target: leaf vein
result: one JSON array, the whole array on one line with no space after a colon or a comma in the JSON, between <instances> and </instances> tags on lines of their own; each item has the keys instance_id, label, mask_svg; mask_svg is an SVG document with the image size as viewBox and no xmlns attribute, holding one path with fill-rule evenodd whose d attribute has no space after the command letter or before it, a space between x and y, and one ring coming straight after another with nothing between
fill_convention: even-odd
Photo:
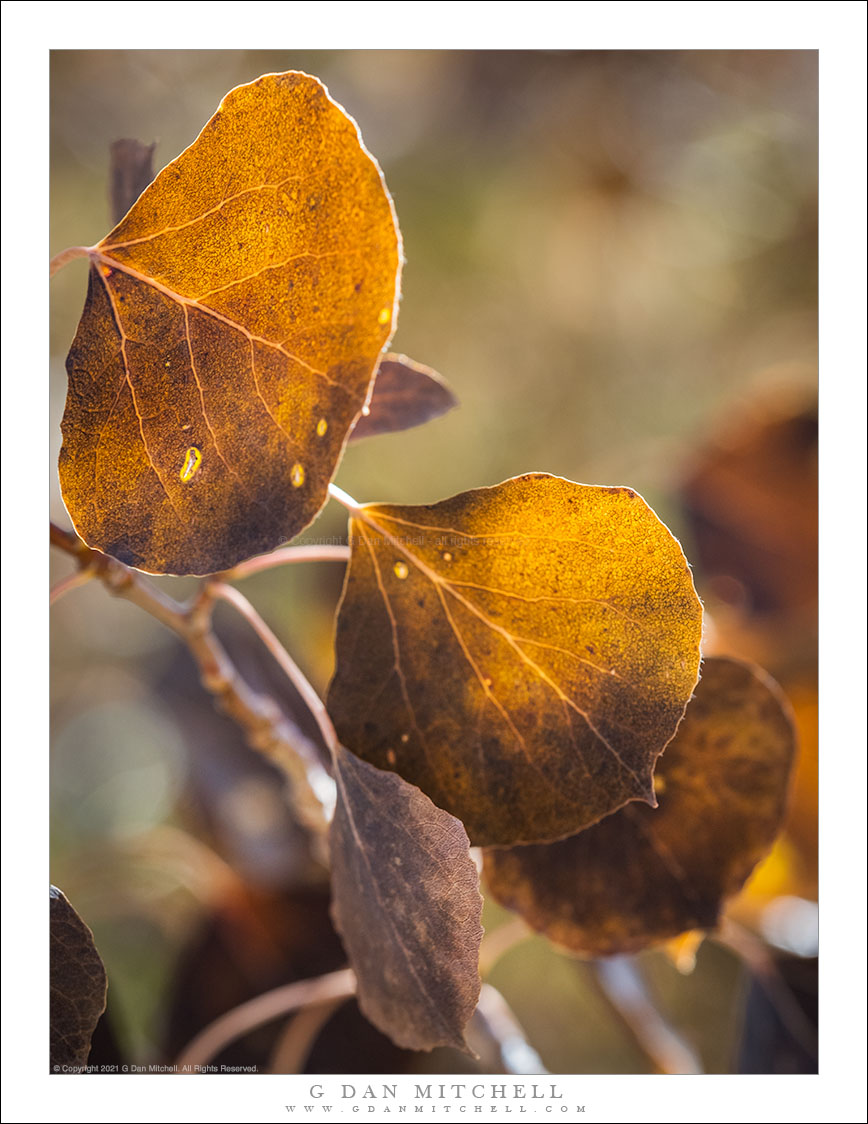
<instances>
[{"instance_id":1,"label":"leaf vein","mask_svg":"<svg viewBox=\"0 0 868 1124\"><path fill-rule=\"evenodd\" d=\"M280 344L255 334L238 322L212 308L188 297L183 296L168 286L130 266L98 251L94 250L90 256L108 264L110 268L117 269L143 284L152 288L177 304L193 307L246 337L251 342L257 343L276 351L321 378L330 385L349 393L348 391L324 372L314 367L298 356L289 352Z\"/></svg>"},{"instance_id":2,"label":"leaf vein","mask_svg":"<svg viewBox=\"0 0 868 1124\"><path fill-rule=\"evenodd\" d=\"M418 530L426 530L435 531L445 534L451 534L473 540L516 538L565 545L577 545L585 547L612 555L616 555L616 551L586 540L570 538L558 538L551 536L529 534L523 531L485 532L469 533L450 526L444 526L423 524L390 515L378 510L377 514L379 518Z\"/></svg>"},{"instance_id":3,"label":"leaf vein","mask_svg":"<svg viewBox=\"0 0 868 1124\"><path fill-rule=\"evenodd\" d=\"M291 176L275 184L266 183L259 185L253 185L223 199L213 207L182 223L174 225L170 225L150 234L121 242L109 243L104 241L98 244L105 251L117 249L122 249L152 241L167 234L186 229L221 211L227 204L246 195L268 190L277 190L293 181L302 181L312 176Z\"/></svg>"},{"instance_id":4,"label":"leaf vein","mask_svg":"<svg viewBox=\"0 0 868 1124\"><path fill-rule=\"evenodd\" d=\"M188 298L194 303L199 303L206 298L243 284L259 277L271 270L277 270L285 267L293 262L307 258L316 260L336 257L357 256L362 252L355 250L346 250L342 251L330 251L319 253L312 251L301 251L291 256L283 261L269 264L250 274L213 289L198 294L194 297Z\"/></svg>"},{"instance_id":5,"label":"leaf vein","mask_svg":"<svg viewBox=\"0 0 868 1124\"><path fill-rule=\"evenodd\" d=\"M532 604L547 602L582 605L590 605L594 604L610 610L644 631L646 626L606 599L596 598L577 598L564 595L544 595L530 596L503 589L466 581L449 579L449 585L477 589L481 591L518 600Z\"/></svg>"},{"instance_id":6,"label":"leaf vein","mask_svg":"<svg viewBox=\"0 0 868 1124\"><path fill-rule=\"evenodd\" d=\"M582 717L589 729L599 741L618 762L625 771L631 775L644 790L646 786L633 768L624 761L620 754L595 725L589 714L570 698L527 653L522 650L510 632L491 620L485 613L452 587L448 581L431 569L384 528L375 521L368 511L361 509L359 515L391 541L436 588L439 596L441 585L445 587L455 599L463 604L486 625L493 631L501 635L527 665L569 706ZM450 624L454 625L450 617Z\"/></svg>"},{"instance_id":7,"label":"leaf vein","mask_svg":"<svg viewBox=\"0 0 868 1124\"><path fill-rule=\"evenodd\" d=\"M398 676L405 705L414 729L418 735L424 755L430 760L426 739L417 721L414 709L410 700L406 681L400 659L400 650L397 629L397 624L374 551L362 527L360 527L361 534L370 555L374 569L377 583L390 623L394 659L393 663L394 669Z\"/></svg>"},{"instance_id":8,"label":"leaf vein","mask_svg":"<svg viewBox=\"0 0 868 1124\"><path fill-rule=\"evenodd\" d=\"M144 431L143 419L138 406L137 397L131 376L126 348L128 338L123 328L113 295L107 279L97 271L104 285L112 311L112 315L121 340L120 349L126 382L130 390L132 404L136 415L143 448L148 462L169 502L171 509L180 523L185 526L186 522L182 517L152 457Z\"/></svg>"},{"instance_id":9,"label":"leaf vein","mask_svg":"<svg viewBox=\"0 0 868 1124\"><path fill-rule=\"evenodd\" d=\"M516 638L507 630L493 622L471 602L445 584L452 595L474 613L481 621L498 634L502 635L504 639L516 652L523 661L556 693L558 697L583 718L588 727L601 743L628 773L644 788L643 782L633 768L627 764L605 736L597 729L588 712L579 706L546 672L541 666L522 650Z\"/></svg>"},{"instance_id":10,"label":"leaf vein","mask_svg":"<svg viewBox=\"0 0 868 1124\"><path fill-rule=\"evenodd\" d=\"M388 927L392 932L397 946L403 954L406 966L430 1007L431 1016L452 1035L441 1014L435 998L429 990L424 979L417 973L411 958L411 953L393 919L391 910L383 900L376 875L357 827L350 803L341 768L338 763L335 771L337 780L344 797L344 807L347 819L356 843L356 849L368 870L370 882L382 914Z\"/></svg>"},{"instance_id":11,"label":"leaf vein","mask_svg":"<svg viewBox=\"0 0 868 1124\"><path fill-rule=\"evenodd\" d=\"M203 418L213 441L214 448L219 458L229 472L235 477L245 494L250 498L250 491L238 474L227 462L220 449L215 432L208 416L204 395L203 388L198 375L194 354L190 329L188 308L184 305L185 334L191 369L198 390Z\"/></svg>"}]
</instances>

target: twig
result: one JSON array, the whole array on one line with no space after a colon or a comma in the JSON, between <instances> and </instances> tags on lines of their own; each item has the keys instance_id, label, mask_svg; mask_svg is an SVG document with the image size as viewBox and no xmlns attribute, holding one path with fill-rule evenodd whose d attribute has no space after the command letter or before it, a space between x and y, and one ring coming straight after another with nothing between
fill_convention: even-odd
<instances>
[{"instance_id":1,"label":"twig","mask_svg":"<svg viewBox=\"0 0 868 1124\"><path fill-rule=\"evenodd\" d=\"M699 1074L703 1072L700 1060L696 1053L664 1019L650 999L634 960L629 957L613 957L609 959L594 961L589 965L591 978L600 994L639 1048L649 1059L657 1072L665 1074Z\"/></svg>"},{"instance_id":2,"label":"twig","mask_svg":"<svg viewBox=\"0 0 868 1124\"><path fill-rule=\"evenodd\" d=\"M90 253L91 247L75 246L66 249L57 254L50 260L49 269L49 276L52 277L57 272L71 261L83 257L87 257Z\"/></svg>"},{"instance_id":3,"label":"twig","mask_svg":"<svg viewBox=\"0 0 868 1124\"><path fill-rule=\"evenodd\" d=\"M272 1053L268 1068L271 1074L296 1074L302 1072L318 1035L334 1013L346 1000L346 996L339 996L323 1002L307 1006L289 1020Z\"/></svg>"},{"instance_id":4,"label":"twig","mask_svg":"<svg viewBox=\"0 0 868 1124\"><path fill-rule=\"evenodd\" d=\"M114 594L138 605L182 638L188 630L186 607L165 594L142 575L117 560L88 547L72 532L68 532L50 522L50 543L75 559L80 569L88 569Z\"/></svg>"},{"instance_id":5,"label":"twig","mask_svg":"<svg viewBox=\"0 0 868 1124\"><path fill-rule=\"evenodd\" d=\"M113 224L118 224L153 179L153 155L155 143L147 144L135 139L123 138L113 142L110 151L110 200L112 220Z\"/></svg>"},{"instance_id":6,"label":"twig","mask_svg":"<svg viewBox=\"0 0 868 1124\"><path fill-rule=\"evenodd\" d=\"M112 593L137 605L171 630L186 644L198 666L202 685L215 699L219 707L241 727L251 747L268 757L283 770L289 780L290 796L300 820L312 833L320 858L324 858L329 803L334 804L334 783L321 762L317 748L285 715L275 700L251 689L238 672L212 628L212 616L215 597L212 583L205 582L198 596L186 605L175 601L142 575L117 560L88 547L72 533L50 524L51 543L74 558L81 569L91 571Z\"/></svg>"},{"instance_id":7,"label":"twig","mask_svg":"<svg viewBox=\"0 0 868 1124\"><path fill-rule=\"evenodd\" d=\"M306 1006L349 997L355 993L355 976L351 969L345 969L312 979L300 981L274 989L236 1007L213 1022L191 1040L178 1057L178 1068L203 1066L239 1037L268 1022Z\"/></svg>"},{"instance_id":8,"label":"twig","mask_svg":"<svg viewBox=\"0 0 868 1124\"><path fill-rule=\"evenodd\" d=\"M486 1035L496 1044L503 1066L503 1072L511 1074L547 1074L548 1072L539 1055L528 1042L518 1021L501 993L491 985L483 983L475 1015L484 1028Z\"/></svg>"},{"instance_id":9,"label":"twig","mask_svg":"<svg viewBox=\"0 0 868 1124\"><path fill-rule=\"evenodd\" d=\"M118 840L108 857L103 841L88 844L76 851L76 876L78 886L90 886L94 896L88 917L98 921L116 917L134 909L134 898L114 861L134 862L139 872L159 874L159 885L152 883L150 894L156 896L170 895L180 885L195 899L200 908L210 912L230 895L245 890L245 884L240 874L210 846L178 827L160 823L135 835Z\"/></svg>"},{"instance_id":10,"label":"twig","mask_svg":"<svg viewBox=\"0 0 868 1124\"><path fill-rule=\"evenodd\" d=\"M232 605L248 622L266 646L272 656L287 676L315 719L321 734L332 755L337 753L339 745L336 732L322 700L273 632L245 596L237 590L221 581L208 583L212 595Z\"/></svg>"},{"instance_id":11,"label":"twig","mask_svg":"<svg viewBox=\"0 0 868 1124\"><path fill-rule=\"evenodd\" d=\"M494 930L486 932L480 945L479 966L480 975L484 978L490 974L499 959L518 944L534 935L522 918L515 916Z\"/></svg>"},{"instance_id":12,"label":"twig","mask_svg":"<svg viewBox=\"0 0 868 1124\"><path fill-rule=\"evenodd\" d=\"M88 569L79 569L56 583L50 591L49 600L50 605L54 605L58 601L66 594L72 590L87 583L96 576L92 570Z\"/></svg>"},{"instance_id":13,"label":"twig","mask_svg":"<svg viewBox=\"0 0 868 1124\"><path fill-rule=\"evenodd\" d=\"M767 946L747 929L728 918L724 918L716 932L712 935L714 940L733 951L744 963L766 995L784 1027L792 1037L809 1055L816 1057L818 1052L818 1041L816 1029L799 1005L790 988L781 974Z\"/></svg>"},{"instance_id":14,"label":"twig","mask_svg":"<svg viewBox=\"0 0 868 1124\"><path fill-rule=\"evenodd\" d=\"M113 223L117 224L138 196L151 181L153 177L152 157L154 145L149 146L134 140L121 140L114 143L111 150L111 181L110 198ZM50 278L72 260L90 255L95 247L74 246L61 251L50 260L49 273Z\"/></svg>"},{"instance_id":15,"label":"twig","mask_svg":"<svg viewBox=\"0 0 868 1124\"><path fill-rule=\"evenodd\" d=\"M210 846L183 829L173 825L163 823L152 827L137 835L124 840L118 844L118 851L135 860L140 867L150 865L162 872L171 871L175 877L205 909L211 910L232 892L244 890L245 883L237 871ZM100 853L97 859L105 866L105 853Z\"/></svg>"},{"instance_id":16,"label":"twig","mask_svg":"<svg viewBox=\"0 0 868 1124\"><path fill-rule=\"evenodd\" d=\"M329 483L328 492L330 496L352 513L360 511L361 507L350 495L333 483Z\"/></svg>"},{"instance_id":17,"label":"twig","mask_svg":"<svg viewBox=\"0 0 868 1124\"><path fill-rule=\"evenodd\" d=\"M235 581L272 568L293 563L311 561L335 561L348 562L350 555L350 547L341 545L305 545L301 546L281 548L267 554L251 558L220 574L220 579L224 581Z\"/></svg>"}]
</instances>

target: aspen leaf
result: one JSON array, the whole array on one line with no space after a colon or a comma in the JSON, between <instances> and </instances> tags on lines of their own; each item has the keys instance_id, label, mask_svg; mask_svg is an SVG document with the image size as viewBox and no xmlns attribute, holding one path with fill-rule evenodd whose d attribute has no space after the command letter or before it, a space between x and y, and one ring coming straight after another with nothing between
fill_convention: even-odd
<instances>
[{"instance_id":1,"label":"aspen leaf","mask_svg":"<svg viewBox=\"0 0 868 1124\"><path fill-rule=\"evenodd\" d=\"M335 762L338 797L331 833L333 915L356 974L359 1006L366 1017L402 1048L429 1050L441 1044L466 1049L463 1030L478 1002L480 987L478 968L482 904L476 867L469 854L469 840L460 822L432 804L424 794L392 772L380 771L339 747Z\"/></svg>"},{"instance_id":2,"label":"aspen leaf","mask_svg":"<svg viewBox=\"0 0 868 1124\"><path fill-rule=\"evenodd\" d=\"M52 886L50 890L50 1060L53 1067L80 1067L86 1065L96 1024L105 1008L107 983L105 970L93 941L92 933L60 890Z\"/></svg>"},{"instance_id":3,"label":"aspen leaf","mask_svg":"<svg viewBox=\"0 0 868 1124\"><path fill-rule=\"evenodd\" d=\"M77 531L86 543L150 572L205 573L221 570L295 536L320 509L350 430L365 403L372 377L395 324L400 270L400 240L393 208L379 169L362 144L356 125L313 77L293 72L269 75L231 91L191 147L165 168L111 233L88 251L91 264L87 302L67 362L69 381L60 464L62 494Z\"/></svg>"},{"instance_id":4,"label":"aspen leaf","mask_svg":"<svg viewBox=\"0 0 868 1124\"><path fill-rule=\"evenodd\" d=\"M457 399L443 378L433 370L402 355L387 355L381 363L376 376L370 402L356 424L351 435L351 440L399 431L421 425L447 412L457 405Z\"/></svg>"},{"instance_id":5,"label":"aspen leaf","mask_svg":"<svg viewBox=\"0 0 868 1124\"><path fill-rule=\"evenodd\" d=\"M543 474L530 474L427 506L370 505L356 510L351 521L351 555L337 625L337 664L327 703L341 741L372 764L395 770L462 821L475 844L506 844L555 839L574 832L637 798L653 803L653 763L675 731L698 677L701 609L681 547L642 499L630 489L586 486Z\"/></svg>"},{"instance_id":6,"label":"aspen leaf","mask_svg":"<svg viewBox=\"0 0 868 1124\"><path fill-rule=\"evenodd\" d=\"M788 706L776 683L758 668L732 659L716 658L705 661L701 680L676 736L658 764L655 781L659 802L657 811L633 804L576 835L553 844L490 850L485 855L485 879L494 897L552 940L576 952L592 956L632 952L692 929L710 929L716 925L723 900L740 889L754 867L770 848L782 822L794 749L794 734Z\"/></svg>"},{"instance_id":7,"label":"aspen leaf","mask_svg":"<svg viewBox=\"0 0 868 1124\"><path fill-rule=\"evenodd\" d=\"M696 552L695 563L713 586L743 595L743 610L776 623L779 636L783 620L795 616L811 652L815 648L818 548L817 411L815 404L794 409L794 404L776 399L774 403L760 401L752 402L722 426L716 438L699 453L681 490Z\"/></svg>"}]
</instances>

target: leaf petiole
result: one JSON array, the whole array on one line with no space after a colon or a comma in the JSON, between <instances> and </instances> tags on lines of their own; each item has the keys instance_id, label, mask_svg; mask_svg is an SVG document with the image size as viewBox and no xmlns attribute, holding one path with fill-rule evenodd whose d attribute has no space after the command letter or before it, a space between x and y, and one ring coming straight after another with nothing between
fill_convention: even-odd
<instances>
[{"instance_id":1,"label":"leaf petiole","mask_svg":"<svg viewBox=\"0 0 868 1124\"><path fill-rule=\"evenodd\" d=\"M349 511L353 513L360 512L361 506L350 495L333 483L329 483L328 490L329 495Z\"/></svg>"},{"instance_id":2,"label":"leaf petiole","mask_svg":"<svg viewBox=\"0 0 868 1124\"><path fill-rule=\"evenodd\" d=\"M57 272L71 261L83 257L91 255L92 247L76 246L65 249L50 259L49 268L49 276L52 277Z\"/></svg>"},{"instance_id":3,"label":"leaf petiole","mask_svg":"<svg viewBox=\"0 0 868 1124\"><path fill-rule=\"evenodd\" d=\"M350 997L355 991L355 976L351 969L343 969L317 978L298 981L266 992L233 1009L210 1024L187 1045L177 1058L177 1070L182 1073L192 1071L206 1063L227 1046L244 1034L270 1021L311 1005Z\"/></svg>"},{"instance_id":4,"label":"leaf petiole","mask_svg":"<svg viewBox=\"0 0 868 1124\"><path fill-rule=\"evenodd\" d=\"M256 573L287 564L311 561L335 561L348 562L350 557L350 547L341 545L305 545L278 549L266 555L257 556L246 560L220 575L221 580L226 582L240 580Z\"/></svg>"},{"instance_id":5,"label":"leaf petiole","mask_svg":"<svg viewBox=\"0 0 868 1124\"><path fill-rule=\"evenodd\" d=\"M93 568L83 568L76 571L61 580L51 588L49 602L52 606L70 591L92 580L97 575Z\"/></svg>"},{"instance_id":6,"label":"leaf petiole","mask_svg":"<svg viewBox=\"0 0 868 1124\"><path fill-rule=\"evenodd\" d=\"M330 718L320 697L276 636L244 595L230 585L219 581L208 584L208 589L211 595L232 605L248 622L260 638L300 695L314 718L325 742L333 757L338 751L338 740Z\"/></svg>"}]
</instances>

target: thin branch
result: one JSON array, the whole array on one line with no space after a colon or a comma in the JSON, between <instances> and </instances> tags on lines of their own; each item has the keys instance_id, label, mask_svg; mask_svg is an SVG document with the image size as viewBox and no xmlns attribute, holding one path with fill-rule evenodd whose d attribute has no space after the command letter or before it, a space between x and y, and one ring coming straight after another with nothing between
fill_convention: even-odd
<instances>
[{"instance_id":1,"label":"thin branch","mask_svg":"<svg viewBox=\"0 0 868 1124\"><path fill-rule=\"evenodd\" d=\"M268 554L251 558L220 574L220 579L224 581L235 581L266 570L292 563L312 561L336 561L347 562L350 557L350 547L340 545L304 545L277 549Z\"/></svg>"},{"instance_id":2,"label":"thin branch","mask_svg":"<svg viewBox=\"0 0 868 1124\"><path fill-rule=\"evenodd\" d=\"M177 1059L178 1068L203 1066L239 1037L266 1023L304 1007L350 997L355 993L355 976L351 969L345 969L316 978L300 981L274 989L236 1007L213 1022L189 1042Z\"/></svg>"},{"instance_id":3,"label":"thin branch","mask_svg":"<svg viewBox=\"0 0 868 1124\"><path fill-rule=\"evenodd\" d=\"M88 547L72 532L67 532L51 522L50 527L50 541L52 545L64 551L76 560L80 569L91 570L113 594L133 602L153 616L183 639L189 630L188 617L188 608L167 595L137 571L132 570L117 560Z\"/></svg>"},{"instance_id":4,"label":"thin branch","mask_svg":"<svg viewBox=\"0 0 868 1124\"><path fill-rule=\"evenodd\" d=\"M489 975L499 959L518 944L535 935L521 917L514 916L496 929L486 932L480 945L479 964L480 975L485 978Z\"/></svg>"},{"instance_id":5,"label":"thin branch","mask_svg":"<svg viewBox=\"0 0 868 1124\"><path fill-rule=\"evenodd\" d=\"M49 276L52 277L57 272L71 261L83 257L87 257L90 253L91 247L75 246L66 249L57 254L50 260L49 267Z\"/></svg>"},{"instance_id":6,"label":"thin branch","mask_svg":"<svg viewBox=\"0 0 868 1124\"><path fill-rule=\"evenodd\" d=\"M669 1025L651 1001L635 961L629 957L613 957L608 959L594 961L588 965L591 978L598 992L638 1047L651 1062L657 1072L665 1074L699 1074L703 1072L699 1057L689 1044Z\"/></svg>"},{"instance_id":7,"label":"thin branch","mask_svg":"<svg viewBox=\"0 0 868 1124\"><path fill-rule=\"evenodd\" d=\"M315 1042L321 1031L334 1013L346 1000L346 996L339 996L329 1000L305 1007L289 1020L273 1051L269 1062L268 1071L273 1074L296 1074L302 1072Z\"/></svg>"},{"instance_id":8,"label":"thin branch","mask_svg":"<svg viewBox=\"0 0 868 1124\"><path fill-rule=\"evenodd\" d=\"M153 163L154 143L146 144L136 139L122 138L113 142L110 149L110 198L112 222L117 226L141 194L154 178Z\"/></svg>"},{"instance_id":9,"label":"thin branch","mask_svg":"<svg viewBox=\"0 0 868 1124\"><path fill-rule=\"evenodd\" d=\"M270 653L289 679L303 700L316 721L323 738L333 757L338 753L339 742L333 724L320 697L273 632L242 593L222 581L208 583L212 595L232 605L248 622L266 646Z\"/></svg>"},{"instance_id":10,"label":"thin branch","mask_svg":"<svg viewBox=\"0 0 868 1124\"><path fill-rule=\"evenodd\" d=\"M81 569L76 571L59 581L51 588L49 599L50 606L52 606L66 594L72 590L89 582L96 576L92 570L86 569Z\"/></svg>"},{"instance_id":11,"label":"thin branch","mask_svg":"<svg viewBox=\"0 0 868 1124\"><path fill-rule=\"evenodd\" d=\"M501 993L489 984L483 983L475 1015L477 1020L483 1026L485 1035L496 1045L503 1067L503 1072L510 1074L545 1074L549 1073L538 1054L528 1042L521 1026Z\"/></svg>"},{"instance_id":12,"label":"thin branch","mask_svg":"<svg viewBox=\"0 0 868 1124\"><path fill-rule=\"evenodd\" d=\"M329 483L328 492L330 496L352 513L360 511L361 507L350 495L333 483Z\"/></svg>"},{"instance_id":13,"label":"thin branch","mask_svg":"<svg viewBox=\"0 0 868 1124\"><path fill-rule=\"evenodd\" d=\"M747 929L728 918L724 918L712 938L732 951L742 960L766 995L784 1027L792 1037L809 1055L816 1057L818 1053L818 1039L816 1029L799 1005L791 989L781 974L767 945Z\"/></svg>"},{"instance_id":14,"label":"thin branch","mask_svg":"<svg viewBox=\"0 0 868 1124\"><path fill-rule=\"evenodd\" d=\"M75 559L80 569L91 571L113 594L137 605L171 630L186 644L199 669L202 685L215 699L220 709L241 727L249 744L279 766L288 778L291 800L300 820L310 830L321 859L325 858L325 838L330 811L334 803L334 783L321 762L318 749L285 715L275 700L252 689L241 676L211 627L215 597L212 583L205 582L199 595L188 604L181 604L167 595L144 576L115 559L89 548L74 534L51 524L50 531L51 543Z\"/></svg>"}]
</instances>

